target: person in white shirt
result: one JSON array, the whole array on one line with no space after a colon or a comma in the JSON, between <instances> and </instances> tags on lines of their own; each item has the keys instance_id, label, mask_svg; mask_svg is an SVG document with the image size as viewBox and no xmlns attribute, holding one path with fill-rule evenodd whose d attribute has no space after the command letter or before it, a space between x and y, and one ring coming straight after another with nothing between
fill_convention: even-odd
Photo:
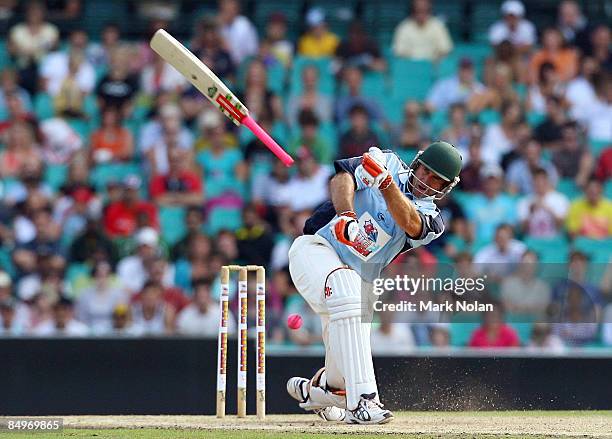
<instances>
[{"instance_id":1,"label":"person in white shirt","mask_svg":"<svg viewBox=\"0 0 612 439\"><path fill-rule=\"evenodd\" d=\"M229 50L232 59L237 66L245 59L257 54L259 45L257 32L254 26L247 17L240 15L240 3L236 0L220 0L219 5L219 18L222 24L221 34L224 38Z\"/></svg>"},{"instance_id":2,"label":"person in white shirt","mask_svg":"<svg viewBox=\"0 0 612 439\"><path fill-rule=\"evenodd\" d=\"M590 139L601 141L605 141L612 142L612 77L604 72L601 72L594 75L594 86L596 95L596 99L590 107L585 108L587 133Z\"/></svg>"},{"instance_id":3,"label":"person in white shirt","mask_svg":"<svg viewBox=\"0 0 612 439\"><path fill-rule=\"evenodd\" d=\"M484 92L486 88L476 78L472 60L468 58L462 58L459 63L458 74L451 77L439 79L432 87L426 101L426 105L429 111L447 110L452 104L459 103L467 104L472 95Z\"/></svg>"},{"instance_id":4,"label":"person in white shirt","mask_svg":"<svg viewBox=\"0 0 612 439\"><path fill-rule=\"evenodd\" d=\"M45 90L52 96L56 96L60 91L64 80L69 76L70 70L70 63L71 55L74 59L78 59L78 66L75 67L76 71L74 78L79 89L82 93L87 94L92 92L96 83L96 74L92 65L84 56L88 41L86 33L82 29L77 29L72 32L70 36L70 51L60 50L50 53L42 59L40 67L40 75L45 82Z\"/></svg>"},{"instance_id":5,"label":"person in white shirt","mask_svg":"<svg viewBox=\"0 0 612 439\"><path fill-rule=\"evenodd\" d=\"M395 322L396 313L389 311L382 311L378 313L380 320L380 325L375 329L373 329L370 337L373 354L397 354L406 353L415 347L415 341L412 332L408 323L402 322Z\"/></svg>"},{"instance_id":6,"label":"person in white shirt","mask_svg":"<svg viewBox=\"0 0 612 439\"><path fill-rule=\"evenodd\" d=\"M218 334L220 310L219 304L211 299L211 282L206 279L198 279L193 282L193 303L189 305L180 312L177 318L177 331L181 334L214 338ZM235 330L235 321L230 317L228 330L231 335Z\"/></svg>"},{"instance_id":7,"label":"person in white shirt","mask_svg":"<svg viewBox=\"0 0 612 439\"><path fill-rule=\"evenodd\" d=\"M140 291L148 278L148 274L145 265L152 260L157 255L159 248L159 235L157 231L149 227L144 227L137 232L135 236L135 241L137 246L136 253L120 260L117 267L117 273L120 283L130 294L134 294ZM164 284L168 286L173 285L174 275L174 270L173 266L168 266L164 278Z\"/></svg>"},{"instance_id":8,"label":"person in white shirt","mask_svg":"<svg viewBox=\"0 0 612 439\"><path fill-rule=\"evenodd\" d=\"M331 173L330 168L318 164L308 148L303 147L298 150L296 159L298 172L289 182L290 193L296 195L290 201L290 208L294 211L299 211L316 208L320 204L324 202L328 199L328 184Z\"/></svg>"},{"instance_id":9,"label":"person in white shirt","mask_svg":"<svg viewBox=\"0 0 612 439\"><path fill-rule=\"evenodd\" d=\"M569 201L567 197L559 192L555 191L551 186L550 180L546 170L539 168L533 174L533 181L534 193L521 198L518 205L518 215L521 226L524 233L529 236L541 238L552 237L556 236L562 231L563 225L569 209Z\"/></svg>"},{"instance_id":10,"label":"person in white shirt","mask_svg":"<svg viewBox=\"0 0 612 439\"><path fill-rule=\"evenodd\" d=\"M25 321L20 321L17 317L17 304L15 300L10 298L0 301L0 336L17 336L24 335L26 328Z\"/></svg>"},{"instance_id":11,"label":"person in white shirt","mask_svg":"<svg viewBox=\"0 0 612 439\"><path fill-rule=\"evenodd\" d=\"M83 323L74 318L74 312L73 301L66 297L61 297L53 307L53 315L51 320L47 320L41 323L33 329L33 335L43 337L55 336L82 337L89 335L89 328Z\"/></svg>"},{"instance_id":12,"label":"person in white shirt","mask_svg":"<svg viewBox=\"0 0 612 439\"><path fill-rule=\"evenodd\" d=\"M437 18L431 15L431 5L429 0L415 0L413 3L413 8L411 16L403 20L396 28L394 32L392 48L395 56L413 59L419 59L435 61L447 55L453 49L453 44L445 24Z\"/></svg>"},{"instance_id":13,"label":"person in white shirt","mask_svg":"<svg viewBox=\"0 0 612 439\"><path fill-rule=\"evenodd\" d=\"M489 30L489 42L495 46L506 40L510 41L522 53L527 53L536 41L536 33L534 25L529 21L523 18L525 13L524 5L519 0L507 0L502 4L501 11L503 19L494 23Z\"/></svg>"},{"instance_id":14,"label":"person in white shirt","mask_svg":"<svg viewBox=\"0 0 612 439\"><path fill-rule=\"evenodd\" d=\"M501 123L495 123L487 125L483 136L481 153L484 162L488 164L500 164L503 155L514 149L516 144L518 128L521 122L522 116L521 107L517 102L511 101L505 101L501 107Z\"/></svg>"},{"instance_id":15,"label":"person in white shirt","mask_svg":"<svg viewBox=\"0 0 612 439\"><path fill-rule=\"evenodd\" d=\"M597 101L597 97L593 83L594 76L598 72L599 68L597 61L593 58L588 56L584 56L581 62L580 69L580 74L575 78L568 82L565 94L565 98L569 105L569 114L571 118L576 120L583 124L587 122L589 110L595 106Z\"/></svg>"},{"instance_id":16,"label":"person in white shirt","mask_svg":"<svg viewBox=\"0 0 612 439\"><path fill-rule=\"evenodd\" d=\"M538 259L537 255L532 251L526 251L521 258L521 263L516 272L511 276L504 278L501 283L500 292L504 307L508 312L533 314L534 317L543 317L552 298L551 286L537 277Z\"/></svg>"},{"instance_id":17,"label":"person in white shirt","mask_svg":"<svg viewBox=\"0 0 612 439\"><path fill-rule=\"evenodd\" d=\"M498 226L495 233L495 239L493 243L484 247L475 254L474 259L474 263L478 272L482 274L486 274L493 278L500 278L514 271L516 265L520 260L527 248L525 244L515 239L513 229L511 225L505 223Z\"/></svg>"}]
</instances>

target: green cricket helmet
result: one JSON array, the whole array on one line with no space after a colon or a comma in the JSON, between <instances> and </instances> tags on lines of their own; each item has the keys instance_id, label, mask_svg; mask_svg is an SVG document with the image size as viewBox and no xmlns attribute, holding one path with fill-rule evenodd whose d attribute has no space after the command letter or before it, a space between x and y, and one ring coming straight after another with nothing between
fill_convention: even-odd
<instances>
[{"instance_id":1,"label":"green cricket helmet","mask_svg":"<svg viewBox=\"0 0 612 439\"><path fill-rule=\"evenodd\" d=\"M454 146L447 142L443 141L436 141L428 146L425 150L419 151L411 163L408 168L408 176L407 185L413 195L419 195L414 192L419 192L427 197L432 197L435 199L441 199L451 191L456 186L459 181L459 176L462 166L462 158L459 152ZM448 183L442 190L434 189L417 178L414 172L420 164ZM425 194L421 191L414 188L414 179L428 188L431 194Z\"/></svg>"}]
</instances>

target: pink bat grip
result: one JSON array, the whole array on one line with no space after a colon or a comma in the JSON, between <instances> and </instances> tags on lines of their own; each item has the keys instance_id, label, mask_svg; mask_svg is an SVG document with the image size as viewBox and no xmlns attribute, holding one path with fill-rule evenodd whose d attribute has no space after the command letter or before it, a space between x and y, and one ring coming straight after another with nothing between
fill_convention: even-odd
<instances>
[{"instance_id":1,"label":"pink bat grip","mask_svg":"<svg viewBox=\"0 0 612 439\"><path fill-rule=\"evenodd\" d=\"M249 116L247 116L242 120L242 124L243 124L248 128L288 167L292 165L294 161L290 155L282 149L282 147L277 144L266 131L264 131L256 121Z\"/></svg>"}]
</instances>

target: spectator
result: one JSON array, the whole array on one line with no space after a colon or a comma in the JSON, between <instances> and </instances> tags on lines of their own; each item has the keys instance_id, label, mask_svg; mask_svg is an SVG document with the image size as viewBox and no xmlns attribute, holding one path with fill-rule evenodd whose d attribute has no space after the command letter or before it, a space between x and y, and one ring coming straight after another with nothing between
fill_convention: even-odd
<instances>
[{"instance_id":1,"label":"spectator","mask_svg":"<svg viewBox=\"0 0 612 439\"><path fill-rule=\"evenodd\" d=\"M282 120L283 114L282 102L279 97L270 90L268 85L266 68L262 61L256 59L250 62L247 68L245 83L245 88L242 94L243 99L242 101L249 109L251 116L255 118L263 116L271 117L273 121Z\"/></svg>"},{"instance_id":2,"label":"spectator","mask_svg":"<svg viewBox=\"0 0 612 439\"><path fill-rule=\"evenodd\" d=\"M506 348L519 347L520 343L518 335L514 329L504 321L504 311L502 305L498 303L493 303L493 311L483 313L483 324L473 332L467 345L472 348Z\"/></svg>"},{"instance_id":3,"label":"spectator","mask_svg":"<svg viewBox=\"0 0 612 439\"><path fill-rule=\"evenodd\" d=\"M32 165L42 166L42 156L40 147L37 143L33 130L26 122L15 122L7 131L7 137L6 148L0 154L0 177L5 178L18 177L23 171L25 164Z\"/></svg>"},{"instance_id":4,"label":"spectator","mask_svg":"<svg viewBox=\"0 0 612 439\"><path fill-rule=\"evenodd\" d=\"M139 89L139 80L137 76L129 72L129 63L131 55L130 49L124 46L118 46L108 55L110 56L108 73L101 78L96 87L95 92L98 99L98 104L100 108L111 106L118 108L122 112L124 116L130 114L133 99Z\"/></svg>"},{"instance_id":5,"label":"spectator","mask_svg":"<svg viewBox=\"0 0 612 439\"><path fill-rule=\"evenodd\" d=\"M595 175L600 181L604 182L612 178L612 145L604 150L601 154L599 158L596 166Z\"/></svg>"},{"instance_id":6,"label":"spectator","mask_svg":"<svg viewBox=\"0 0 612 439\"><path fill-rule=\"evenodd\" d=\"M148 275L146 268L159 253L159 235L155 230L149 227L139 229L135 236L136 249L134 254L127 256L120 260L117 269L117 274L121 284L130 294L134 294L141 290L147 279ZM173 282L173 273L171 269L165 275L164 282L170 286Z\"/></svg>"},{"instance_id":7,"label":"spectator","mask_svg":"<svg viewBox=\"0 0 612 439\"><path fill-rule=\"evenodd\" d=\"M436 61L444 57L452 50L453 44L447 29L443 22L431 15L431 5L429 0L414 0L412 7L411 15L398 24L394 32L392 47L393 52L395 56L414 59L423 59L432 61Z\"/></svg>"},{"instance_id":8,"label":"spectator","mask_svg":"<svg viewBox=\"0 0 612 439\"><path fill-rule=\"evenodd\" d=\"M18 304L16 300L10 297L0 301L0 336L18 336L25 335L26 329L21 321L17 317L17 308Z\"/></svg>"},{"instance_id":9,"label":"spectator","mask_svg":"<svg viewBox=\"0 0 612 439\"><path fill-rule=\"evenodd\" d=\"M541 148L538 142L534 140L529 140L521 149L521 156L509 164L506 180L507 186L507 191L512 194L531 194L534 192L533 173L541 169L545 171L552 186L556 187L558 179L558 174L553 164L542 157Z\"/></svg>"},{"instance_id":10,"label":"spectator","mask_svg":"<svg viewBox=\"0 0 612 439\"><path fill-rule=\"evenodd\" d=\"M0 73L0 108L8 108L10 113L12 113L7 100L9 95L13 95L18 101L22 110L20 113L29 114L33 108L30 95L27 90L26 90L18 84L17 72L13 69L9 67L5 67Z\"/></svg>"},{"instance_id":11,"label":"spectator","mask_svg":"<svg viewBox=\"0 0 612 439\"><path fill-rule=\"evenodd\" d=\"M283 67L287 68L291 66L293 60L294 50L294 45L287 37L287 19L285 15L279 12L275 12L270 15L266 27L266 35L262 45L265 43L269 48L270 55L275 63L280 63Z\"/></svg>"},{"instance_id":12,"label":"spectator","mask_svg":"<svg viewBox=\"0 0 612 439\"><path fill-rule=\"evenodd\" d=\"M490 27L488 37L491 44L495 46L499 44L505 40L509 40L517 49L522 54L528 53L536 41L536 34L534 25L529 21L524 18L525 12L524 4L517 0L505 0L501 7L501 12L504 18L496 22Z\"/></svg>"},{"instance_id":13,"label":"spectator","mask_svg":"<svg viewBox=\"0 0 612 439\"><path fill-rule=\"evenodd\" d=\"M349 28L347 38L340 43L335 53L336 58L340 61L342 67L349 66L357 67L366 70L371 70L381 72L387 69L386 63L376 43L370 39L362 23L358 21L353 21Z\"/></svg>"},{"instance_id":14,"label":"spectator","mask_svg":"<svg viewBox=\"0 0 612 439\"><path fill-rule=\"evenodd\" d=\"M83 323L74 318L74 310L73 301L66 297L61 297L53 307L53 315L52 320L47 320L41 323L33 329L33 335L43 337L56 336L79 337L87 336L90 332L88 327Z\"/></svg>"},{"instance_id":15,"label":"spectator","mask_svg":"<svg viewBox=\"0 0 612 439\"><path fill-rule=\"evenodd\" d=\"M563 126L561 130L561 140L558 147L553 150L551 160L558 172L561 178L572 179L578 187L583 188L592 172L594 167L594 159L588 148L584 143L577 123L573 121L568 121Z\"/></svg>"},{"instance_id":16,"label":"spectator","mask_svg":"<svg viewBox=\"0 0 612 439\"><path fill-rule=\"evenodd\" d=\"M194 295L193 302L180 312L177 317L177 332L181 334L212 338L216 338L218 334L220 309L218 303L214 302L211 297L211 281L204 279L196 279L193 284ZM233 319L229 317L228 324L228 329L229 333L235 332L235 324Z\"/></svg>"},{"instance_id":17,"label":"spectator","mask_svg":"<svg viewBox=\"0 0 612 439\"><path fill-rule=\"evenodd\" d=\"M111 63L111 54L121 46L121 31L117 23L109 22L102 28L99 42L89 44L86 50L86 56L89 61L97 72L105 68Z\"/></svg>"},{"instance_id":18,"label":"spectator","mask_svg":"<svg viewBox=\"0 0 612 439\"><path fill-rule=\"evenodd\" d=\"M103 220L106 233L111 237L128 237L135 233L138 228L146 226L159 230L159 222L157 209L154 204L149 201L141 199L140 193L141 181L139 177L134 175L130 175L124 179L123 186L122 195L119 200L109 203L105 210Z\"/></svg>"},{"instance_id":19,"label":"spectator","mask_svg":"<svg viewBox=\"0 0 612 439\"><path fill-rule=\"evenodd\" d=\"M572 250L569 255L569 260L566 271L562 274L568 278L561 281L554 286L553 291L553 296L554 302L549 311L550 316L557 319L562 317L561 314L566 306L566 302L571 289L576 289L576 293L582 297L581 299L583 308L593 309L599 307L602 302L601 292L598 285L593 281L589 263L589 258L586 254L579 250Z\"/></svg>"},{"instance_id":20,"label":"spectator","mask_svg":"<svg viewBox=\"0 0 612 439\"><path fill-rule=\"evenodd\" d=\"M103 231L99 223L96 219L89 217L81 234L77 236L71 244L68 253L70 262L85 263L91 266L99 258L104 260L108 259L114 267L118 258L116 247Z\"/></svg>"},{"instance_id":21,"label":"spectator","mask_svg":"<svg viewBox=\"0 0 612 439\"><path fill-rule=\"evenodd\" d=\"M79 70L83 64L84 56L80 52L71 54L68 61L68 73L62 80L58 91L54 98L54 105L55 113L63 117L76 118L85 118L84 109L84 101L86 93L79 88L78 77Z\"/></svg>"},{"instance_id":22,"label":"spectator","mask_svg":"<svg viewBox=\"0 0 612 439\"><path fill-rule=\"evenodd\" d=\"M87 325L93 334L106 334L111 332L112 328L112 315L117 306L130 302L124 290L121 289L113 272L110 263L106 261L100 261L95 264L92 270L93 284L82 292L77 299L76 312L79 320Z\"/></svg>"},{"instance_id":23,"label":"spectator","mask_svg":"<svg viewBox=\"0 0 612 439\"><path fill-rule=\"evenodd\" d=\"M143 154L147 159L150 169L152 175L160 174L164 174L168 172L168 151L174 147L189 151L193 150L193 136L189 130L183 126L182 116L178 106L171 104L166 104L160 110L160 122L151 122L143 127L140 136L140 147Z\"/></svg>"},{"instance_id":24,"label":"spectator","mask_svg":"<svg viewBox=\"0 0 612 439\"><path fill-rule=\"evenodd\" d=\"M549 62L543 62L540 66L536 83L532 84L529 88L526 103L527 108L531 111L538 114L543 114L547 112L547 104L550 99L557 99L561 104L561 98L565 92L565 84L561 82L553 64Z\"/></svg>"},{"instance_id":25,"label":"spectator","mask_svg":"<svg viewBox=\"0 0 612 439\"><path fill-rule=\"evenodd\" d=\"M19 72L20 83L30 94L34 94L37 90L38 70L38 66L42 58L51 50L55 48L58 42L59 34L58 29L52 24L45 21L46 10L43 2L37 1L31 1L26 4L25 22L17 24L10 29L8 40L8 49L16 64Z\"/></svg>"},{"instance_id":26,"label":"spectator","mask_svg":"<svg viewBox=\"0 0 612 439\"><path fill-rule=\"evenodd\" d=\"M537 168L532 174L534 193L525 196L519 201L518 208L518 217L521 223L522 230L525 235L538 238L545 238L558 236L563 232L562 228L569 208L569 201L566 196L554 190L552 186L547 172L541 168Z\"/></svg>"},{"instance_id":27,"label":"spectator","mask_svg":"<svg viewBox=\"0 0 612 439\"><path fill-rule=\"evenodd\" d=\"M430 337L431 346L437 348L441 348L441 349L450 347L450 323L434 323L430 325Z\"/></svg>"},{"instance_id":28,"label":"spectator","mask_svg":"<svg viewBox=\"0 0 612 439\"><path fill-rule=\"evenodd\" d=\"M162 58L158 54L153 58L153 62L142 70L140 81L141 81L140 90L147 95L152 96L161 92L168 92L174 94L179 94L186 89L188 85L184 76Z\"/></svg>"},{"instance_id":29,"label":"spectator","mask_svg":"<svg viewBox=\"0 0 612 439\"><path fill-rule=\"evenodd\" d=\"M344 158L349 157L356 157L360 156L372 146L379 146L379 139L376 133L372 130L369 119L369 115L367 109L361 105L357 104L350 109L350 128L340 137L338 157Z\"/></svg>"},{"instance_id":30,"label":"spectator","mask_svg":"<svg viewBox=\"0 0 612 439\"><path fill-rule=\"evenodd\" d=\"M502 280L500 288L500 294L505 310L513 313L526 314L533 318L540 318L544 316L552 297L550 285L537 277L538 263L538 257L533 251L526 251L521 258L521 262L516 272Z\"/></svg>"},{"instance_id":31,"label":"spectator","mask_svg":"<svg viewBox=\"0 0 612 439\"><path fill-rule=\"evenodd\" d=\"M202 208L198 206L188 207L185 218L186 233L182 239L175 244L171 251L171 260L175 261L180 258L186 257L188 252L189 244L192 240L196 239L196 237L201 235L203 229L204 217Z\"/></svg>"},{"instance_id":32,"label":"spectator","mask_svg":"<svg viewBox=\"0 0 612 439\"><path fill-rule=\"evenodd\" d=\"M141 328L134 326L132 320L130 307L126 304L120 304L113 310L112 317L112 329L111 334L114 336L141 336L142 332Z\"/></svg>"},{"instance_id":33,"label":"spectator","mask_svg":"<svg viewBox=\"0 0 612 439\"><path fill-rule=\"evenodd\" d=\"M587 131L589 139L612 142L612 75L603 72L595 75L593 80L596 94L596 100L593 105L589 107L585 114Z\"/></svg>"},{"instance_id":34,"label":"spectator","mask_svg":"<svg viewBox=\"0 0 612 439\"><path fill-rule=\"evenodd\" d=\"M230 80L234 78L236 67L228 50L228 44L223 38L221 34L219 22L216 18L205 16L198 24L195 36L193 40L191 49L198 57L203 62L221 78L224 80ZM195 93L199 93L199 91L192 89Z\"/></svg>"},{"instance_id":35,"label":"spectator","mask_svg":"<svg viewBox=\"0 0 612 439\"><path fill-rule=\"evenodd\" d=\"M495 233L495 230L500 224L505 223L515 224L517 220L516 213L516 203L509 195L502 192L503 170L497 165L484 165L481 170L480 177L483 182L482 193L475 194L472 198L469 208L467 210L468 216L474 228L476 239L481 242L490 242Z\"/></svg>"},{"instance_id":36,"label":"spectator","mask_svg":"<svg viewBox=\"0 0 612 439\"><path fill-rule=\"evenodd\" d=\"M302 71L302 84L303 90L301 95L291 95L288 100L286 113L288 122L291 128L296 128L298 121L298 117L301 111L308 110L316 114L319 120L324 123L331 122L333 114L333 105L332 98L319 92L318 85L319 77L320 73L316 65L306 65Z\"/></svg>"},{"instance_id":37,"label":"spectator","mask_svg":"<svg viewBox=\"0 0 612 439\"><path fill-rule=\"evenodd\" d=\"M211 260L215 257L211 240L208 236L199 232L193 236L191 240L187 243L184 255L177 260L175 264L175 284L187 292L191 292L192 284L195 280L210 277L216 275L213 271Z\"/></svg>"},{"instance_id":38,"label":"spectator","mask_svg":"<svg viewBox=\"0 0 612 439\"><path fill-rule=\"evenodd\" d=\"M503 155L510 152L515 148L517 139L517 130L522 120L522 114L520 105L516 102L511 101L507 101L502 104L501 111L501 122L491 124L486 127L482 141L482 147L481 154L485 163L496 164L500 164Z\"/></svg>"},{"instance_id":39,"label":"spectator","mask_svg":"<svg viewBox=\"0 0 612 439\"><path fill-rule=\"evenodd\" d=\"M110 106L102 109L101 123L101 127L92 134L90 142L91 154L90 160L96 163L102 163L110 161L129 161L132 157L134 153L134 143L132 133L122 125L122 115L118 108Z\"/></svg>"},{"instance_id":40,"label":"spectator","mask_svg":"<svg viewBox=\"0 0 612 439\"><path fill-rule=\"evenodd\" d=\"M586 55L594 58L599 65L602 71L608 71L612 70L612 50L610 47L612 40L611 31L609 25L603 24L604 23L598 25L591 31L590 40L590 47L586 50Z\"/></svg>"},{"instance_id":41,"label":"spectator","mask_svg":"<svg viewBox=\"0 0 612 439\"><path fill-rule=\"evenodd\" d=\"M161 286L162 290L162 300L177 313L184 309L189 303L189 299L185 296L180 288L176 286L174 282L175 276L175 271L174 266L170 265L164 257L158 255L146 261L145 266L147 277L147 282L153 282ZM132 297L132 301L137 303L142 297L138 294Z\"/></svg>"},{"instance_id":42,"label":"spectator","mask_svg":"<svg viewBox=\"0 0 612 439\"><path fill-rule=\"evenodd\" d=\"M289 192L293 194L300 194L300 197L293 197L290 201L290 208L294 211L300 211L309 209L313 209L328 199L328 181L331 176L330 170L326 167L318 164L309 149L301 148L297 152L296 156L297 166L297 174L290 179L289 186Z\"/></svg>"},{"instance_id":43,"label":"spectator","mask_svg":"<svg viewBox=\"0 0 612 439\"><path fill-rule=\"evenodd\" d=\"M597 307L585 305L583 295L583 289L576 285L567 288L562 307L560 318L558 322L553 324L553 333L560 338L566 345L576 347L583 346L595 340L598 328L597 319Z\"/></svg>"},{"instance_id":44,"label":"spectator","mask_svg":"<svg viewBox=\"0 0 612 439\"><path fill-rule=\"evenodd\" d=\"M577 1L571 0L564 0L559 4L558 11L557 26L568 45L576 46L583 54L588 47L589 32L590 27L586 18L583 14Z\"/></svg>"},{"instance_id":45,"label":"spectator","mask_svg":"<svg viewBox=\"0 0 612 439\"><path fill-rule=\"evenodd\" d=\"M298 40L298 53L302 56L314 58L330 57L334 55L340 42L338 36L328 30L325 18L325 12L320 8L314 8L309 10L306 16L306 21L308 29L304 35Z\"/></svg>"},{"instance_id":46,"label":"spectator","mask_svg":"<svg viewBox=\"0 0 612 439\"><path fill-rule=\"evenodd\" d=\"M462 58L459 62L457 74L447 78L441 78L434 84L429 93L427 99L426 104L428 111L444 111L455 104L467 104L474 95L484 92L485 88L476 78L472 60L468 58Z\"/></svg>"},{"instance_id":47,"label":"spectator","mask_svg":"<svg viewBox=\"0 0 612 439\"><path fill-rule=\"evenodd\" d=\"M37 137L39 137L38 132L38 122L36 116L32 113L27 112L24 107L16 92L9 92L6 96L7 111L6 118L0 122L0 143L6 144L9 130L15 123L24 123L30 127L33 133L37 133Z\"/></svg>"},{"instance_id":48,"label":"spectator","mask_svg":"<svg viewBox=\"0 0 612 439\"><path fill-rule=\"evenodd\" d=\"M488 274L490 278L500 278L513 272L527 248L524 243L514 238L514 232L512 226L506 223L502 223L497 228L495 234L494 242L485 246L474 255L474 264L483 264L478 271Z\"/></svg>"},{"instance_id":49,"label":"spectator","mask_svg":"<svg viewBox=\"0 0 612 439\"><path fill-rule=\"evenodd\" d=\"M418 151L425 147L424 143L429 144L429 130L422 118L421 113L421 107L419 103L415 101L408 101L404 104L403 111L403 118L400 129L397 142L399 146L397 153L404 161L408 163L412 161Z\"/></svg>"},{"instance_id":50,"label":"spectator","mask_svg":"<svg viewBox=\"0 0 612 439\"><path fill-rule=\"evenodd\" d=\"M353 106L359 104L365 107L368 111L372 122L382 122L384 117L382 110L376 102L362 95L362 90L363 76L361 71L355 67L347 67L343 72L343 80L346 85L346 94L339 96L336 102L336 122L340 125L348 121L350 110Z\"/></svg>"},{"instance_id":51,"label":"spectator","mask_svg":"<svg viewBox=\"0 0 612 439\"><path fill-rule=\"evenodd\" d=\"M55 220L60 226L62 230L61 238L63 248L69 246L72 241L84 231L89 217L100 218L101 200L87 187L76 187L70 194L70 196L65 196L55 202L55 207L54 216Z\"/></svg>"},{"instance_id":52,"label":"spectator","mask_svg":"<svg viewBox=\"0 0 612 439\"><path fill-rule=\"evenodd\" d=\"M147 281L143 286L140 295L140 300L132 305L132 311L134 330L139 334L151 336L169 334L174 331L175 315L175 310L170 306L164 303L162 298L163 288L160 284L151 281Z\"/></svg>"},{"instance_id":53,"label":"spectator","mask_svg":"<svg viewBox=\"0 0 612 439\"><path fill-rule=\"evenodd\" d=\"M456 147L464 158L467 159L469 155L468 149L471 142L471 130L467 122L467 111L466 107L463 103L457 102L450 105L449 118L450 124L442 133L441 138L447 141Z\"/></svg>"},{"instance_id":54,"label":"spectator","mask_svg":"<svg viewBox=\"0 0 612 439\"><path fill-rule=\"evenodd\" d=\"M40 71L40 75L44 84L43 89L52 96L56 96L60 93L64 80L71 77L77 90L84 94L90 93L95 88L95 72L92 66L85 57L85 52L88 41L87 33L81 29L76 29L70 33L69 41L70 47L68 52L60 50L50 53L41 60Z\"/></svg>"},{"instance_id":55,"label":"spectator","mask_svg":"<svg viewBox=\"0 0 612 439\"><path fill-rule=\"evenodd\" d=\"M534 351L540 351L544 349L556 351L562 351L564 348L564 344L560 337L552 333L552 325L541 322L536 322L533 326L527 348Z\"/></svg>"},{"instance_id":56,"label":"spectator","mask_svg":"<svg viewBox=\"0 0 612 439\"><path fill-rule=\"evenodd\" d=\"M302 110L299 115L298 120L300 128L300 135L292 140L288 149L290 154L295 155L301 149L306 149L313 155L318 163L331 163L332 159L333 149L326 139L319 134L319 121L317 117L312 111L306 110Z\"/></svg>"},{"instance_id":57,"label":"spectator","mask_svg":"<svg viewBox=\"0 0 612 439\"><path fill-rule=\"evenodd\" d=\"M386 353L399 354L408 352L413 349L416 345L412 331L407 323L394 321L396 313L389 311L385 311L378 313L381 322L376 329L373 328L370 339L373 354L382 354Z\"/></svg>"},{"instance_id":58,"label":"spectator","mask_svg":"<svg viewBox=\"0 0 612 439\"><path fill-rule=\"evenodd\" d=\"M471 113L476 114L488 109L503 112L504 102L520 102L520 98L514 86L513 79L513 73L510 67L505 64L499 63L492 72L490 81L485 84L486 88L479 93L473 94L468 102L468 109Z\"/></svg>"},{"instance_id":59,"label":"spectator","mask_svg":"<svg viewBox=\"0 0 612 439\"><path fill-rule=\"evenodd\" d=\"M537 81L538 73L540 68L543 63L547 62L552 64L561 81L566 82L574 78L577 72L578 64L578 55L575 49L568 47L565 43L562 33L558 28L553 27L549 27L543 30L541 40L542 48L534 53L530 62L530 74L532 83Z\"/></svg>"},{"instance_id":60,"label":"spectator","mask_svg":"<svg viewBox=\"0 0 612 439\"><path fill-rule=\"evenodd\" d=\"M510 72L511 83L527 83L527 76L526 61L519 53L518 49L508 40L503 40L502 42L493 47L493 54L486 59L483 74L483 81L487 84L493 84L494 82L496 73L500 67Z\"/></svg>"},{"instance_id":61,"label":"spectator","mask_svg":"<svg viewBox=\"0 0 612 439\"><path fill-rule=\"evenodd\" d=\"M583 124L587 123L587 118L590 108L596 105L597 101L597 96L595 91L594 82L598 77L600 69L597 63L593 58L584 56L581 61L579 75L568 83L566 89L565 98L569 106L569 112L570 116Z\"/></svg>"},{"instance_id":62,"label":"spectator","mask_svg":"<svg viewBox=\"0 0 612 439\"><path fill-rule=\"evenodd\" d=\"M567 229L569 234L573 237L582 236L594 239L604 239L612 236L612 201L604 197L601 182L594 178L588 181L585 190L585 195L571 203L569 213L567 219Z\"/></svg>"},{"instance_id":63,"label":"spectator","mask_svg":"<svg viewBox=\"0 0 612 439\"><path fill-rule=\"evenodd\" d=\"M219 19L221 23L221 33L228 47L229 52L235 65L240 65L246 58L256 55L258 50L258 36L255 28L248 18L240 14L240 2L237 0L219 0Z\"/></svg>"},{"instance_id":64,"label":"spectator","mask_svg":"<svg viewBox=\"0 0 612 439\"><path fill-rule=\"evenodd\" d=\"M236 231L238 254L238 258L243 261L247 261L252 264L264 266L268 266L274 244L273 236L268 226L258 215L254 206L250 205L245 207L242 212L243 226ZM293 192L294 194L300 192Z\"/></svg>"},{"instance_id":65,"label":"spectator","mask_svg":"<svg viewBox=\"0 0 612 439\"><path fill-rule=\"evenodd\" d=\"M485 164L482 159L481 152L481 136L472 136L467 153L464 157L466 164L464 165L460 174L460 178L459 187L463 190L469 192L480 192L484 186L482 171Z\"/></svg>"},{"instance_id":66,"label":"spectator","mask_svg":"<svg viewBox=\"0 0 612 439\"><path fill-rule=\"evenodd\" d=\"M602 341L604 346L612 346L612 305L608 304L604 310L602 323Z\"/></svg>"},{"instance_id":67,"label":"spectator","mask_svg":"<svg viewBox=\"0 0 612 439\"><path fill-rule=\"evenodd\" d=\"M253 186L252 200L255 205L264 207L274 209L289 205L294 194L291 191L289 170L281 161L275 161L271 172L262 175Z\"/></svg>"},{"instance_id":68,"label":"spectator","mask_svg":"<svg viewBox=\"0 0 612 439\"><path fill-rule=\"evenodd\" d=\"M558 143L562 138L561 132L563 127L568 120L560 98L555 96L546 97L546 118L534 129L534 138L546 148L556 149Z\"/></svg>"},{"instance_id":69,"label":"spectator","mask_svg":"<svg viewBox=\"0 0 612 439\"><path fill-rule=\"evenodd\" d=\"M151 196L156 203L161 206L176 206L185 207L202 205L204 200L202 184L200 176L191 169L192 167L190 162L188 153L177 148L175 148L169 151L169 169L168 173L164 175L158 174L151 180L150 189Z\"/></svg>"}]
</instances>

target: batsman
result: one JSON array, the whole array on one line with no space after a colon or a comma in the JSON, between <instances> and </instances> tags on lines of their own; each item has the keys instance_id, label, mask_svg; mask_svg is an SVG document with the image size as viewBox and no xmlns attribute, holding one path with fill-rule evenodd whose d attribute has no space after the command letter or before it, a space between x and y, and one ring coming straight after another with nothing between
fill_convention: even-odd
<instances>
[{"instance_id":1,"label":"batsman","mask_svg":"<svg viewBox=\"0 0 612 439\"><path fill-rule=\"evenodd\" d=\"M322 205L306 222L303 235L296 239L289 250L290 272L296 288L321 319L326 352L325 365L310 379L295 376L286 383L288 391L303 409L313 411L326 420L360 424L382 424L393 420L393 414L380 403L370 346L370 321L363 319L362 293L399 254L429 243L443 233L444 227L440 212L433 201L448 194L458 182L462 163L461 154L450 144L439 140L418 153L408 166L394 153L373 147L361 157L338 160L334 163L336 172L330 183L330 200Z\"/></svg>"}]
</instances>

